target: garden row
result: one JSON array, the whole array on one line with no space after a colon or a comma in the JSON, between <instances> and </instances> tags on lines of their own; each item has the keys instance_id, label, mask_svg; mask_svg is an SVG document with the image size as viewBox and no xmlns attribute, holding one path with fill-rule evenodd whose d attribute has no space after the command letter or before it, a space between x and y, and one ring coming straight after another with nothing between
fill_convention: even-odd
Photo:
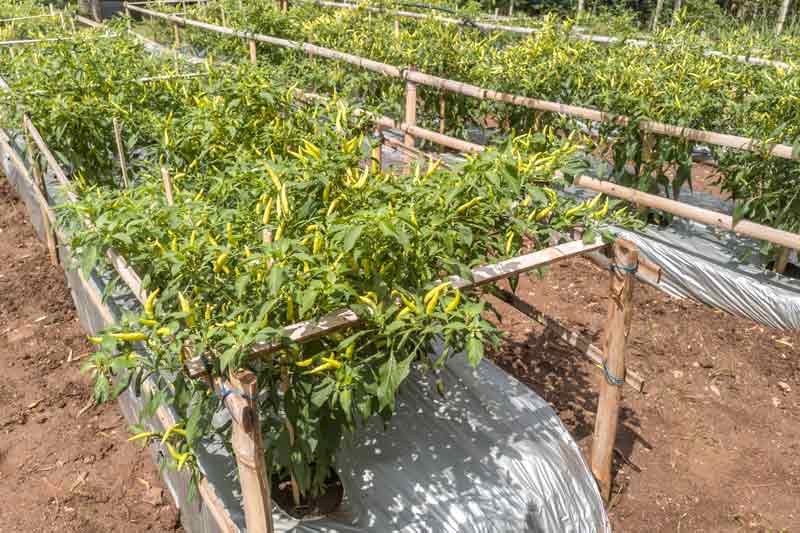
<instances>
[{"instance_id":1,"label":"garden row","mask_svg":"<svg viewBox=\"0 0 800 533\"><path fill-rule=\"evenodd\" d=\"M184 364L200 356L216 379L244 366L256 372L259 387L270 392L258 400L272 473L293 478L300 492L313 496L323 489L342 434L373 415L392 416L395 392L415 361L435 371L453 354L463 352L476 365L486 345L497 340L497 328L483 319L480 295L434 281L450 274L470 281L474 267L547 246L576 226L592 229L614 216L604 199L578 205L553 191L565 183L554 177L556 170L574 171L574 146L551 135L522 135L500 148L481 153L456 170L433 164L414 166L409 176L386 173L369 158L372 124L341 101L309 103L295 99L289 82L294 74L281 68L247 66L218 70L209 64L203 76L183 62L154 58L134 39L122 36L98 42L91 33L82 38L20 49L13 58L4 56L0 73L9 85L1 125L18 128L25 112L71 177L71 200L60 209L59 226L87 270L111 250L141 277L142 312L131 314L95 340L100 346L86 367L95 374L95 396L102 401L152 378L158 386L148 410L167 403L179 415L179 424L162 435L143 433L138 439L159 438L170 446L172 468L196 468L192 447L215 432L230 442L231 426L216 427L211 422L226 394L211 395L208 384L184 373ZM285 326L343 309L355 310L362 326L301 344L287 341ZM427 361L428 346L435 337L443 339L445 348L439 361ZM270 346L271 357L252 358L254 348Z\"/></svg>"},{"instance_id":2,"label":"garden row","mask_svg":"<svg viewBox=\"0 0 800 533\"><path fill-rule=\"evenodd\" d=\"M522 40L453 27L431 20L405 22L396 35L394 17L345 10L319 15L319 10L305 5L283 13L271 2L247 4L216 2L193 6L189 16L224 23L240 29L319 43L331 48L392 65L415 65L418 70L485 88L604 110L604 123L592 124L594 141L587 135L581 141L613 156L612 180L647 191L676 196L681 187L690 184L693 142L681 137L680 126L742 135L764 141L766 147L775 142L796 143L799 106L794 96L800 79L796 69L785 71L740 64L718 57L706 57L690 49L667 49L615 47L605 48L592 43L568 40L555 26ZM794 231L800 226L800 200L796 195L799 169L795 152L788 148L783 158L769 157L758 148L752 153L715 147L711 141L718 165L718 185L738 202L734 218L747 217L773 227ZM547 126L586 132L587 119L536 112L516 105L422 88L417 95L417 119L421 124L458 134L477 126L497 125L518 131ZM337 62L330 62L292 50L270 47L259 51L260 61L289 69L301 86L344 95L348 98L397 113L404 99L403 86L389 77ZM180 30L182 45L193 45L203 51L232 58L243 57L241 40L188 25ZM651 118L675 125L676 138L643 136L638 125ZM150 31L164 39L174 33L163 20L150 21ZM623 122L612 119L616 113L630 117ZM739 146L745 143L728 141L727 146ZM764 253L775 252L771 246L765 246Z\"/></svg>"}]
</instances>

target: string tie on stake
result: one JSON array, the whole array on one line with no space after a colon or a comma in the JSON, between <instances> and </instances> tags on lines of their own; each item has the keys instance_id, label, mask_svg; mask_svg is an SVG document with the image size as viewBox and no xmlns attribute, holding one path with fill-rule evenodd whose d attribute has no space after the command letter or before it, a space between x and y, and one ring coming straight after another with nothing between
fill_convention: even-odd
<instances>
[{"instance_id":1,"label":"string tie on stake","mask_svg":"<svg viewBox=\"0 0 800 533\"><path fill-rule=\"evenodd\" d=\"M241 391L227 388L223 380L220 386L221 400L223 403L230 394L237 395L247 400L252 401L256 401L257 398L255 396L247 394Z\"/></svg>"},{"instance_id":2,"label":"string tie on stake","mask_svg":"<svg viewBox=\"0 0 800 533\"><path fill-rule=\"evenodd\" d=\"M608 267L610 271L617 271L623 273L634 274L638 271L639 265L638 258L634 265L629 267L627 266L619 265L615 263L610 263Z\"/></svg>"},{"instance_id":3,"label":"string tie on stake","mask_svg":"<svg viewBox=\"0 0 800 533\"><path fill-rule=\"evenodd\" d=\"M622 386L625 382L624 377L620 378L614 375L610 371L607 366L607 361L604 359L601 366L605 377L608 383L614 386Z\"/></svg>"}]
</instances>

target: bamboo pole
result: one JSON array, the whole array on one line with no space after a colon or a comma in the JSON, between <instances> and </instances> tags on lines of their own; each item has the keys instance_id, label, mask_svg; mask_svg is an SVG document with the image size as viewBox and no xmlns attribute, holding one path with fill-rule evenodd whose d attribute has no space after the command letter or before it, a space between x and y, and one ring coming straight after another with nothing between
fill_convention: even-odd
<instances>
[{"instance_id":1,"label":"bamboo pole","mask_svg":"<svg viewBox=\"0 0 800 533\"><path fill-rule=\"evenodd\" d=\"M43 18L48 18L58 16L53 13L48 14L30 15L24 16L5 18L0 19L0 23L11 23L20 21L36 19Z\"/></svg>"},{"instance_id":2,"label":"bamboo pole","mask_svg":"<svg viewBox=\"0 0 800 533\"><path fill-rule=\"evenodd\" d=\"M274 531L268 467L265 457L262 432L258 414L257 401L258 388L255 374L250 371L241 371L230 376L231 385L240 395L236 397L244 401L240 417L232 416L232 444L238 468L247 531L251 533L270 533Z\"/></svg>"},{"instance_id":3,"label":"bamboo pole","mask_svg":"<svg viewBox=\"0 0 800 533\"><path fill-rule=\"evenodd\" d=\"M398 19L394 19L394 34L396 39L400 39L400 24Z\"/></svg>"},{"instance_id":4,"label":"bamboo pole","mask_svg":"<svg viewBox=\"0 0 800 533\"><path fill-rule=\"evenodd\" d=\"M173 196L173 192L171 178L169 172L165 166L161 166L161 172L164 189L168 207L174 204Z\"/></svg>"},{"instance_id":5,"label":"bamboo pole","mask_svg":"<svg viewBox=\"0 0 800 533\"><path fill-rule=\"evenodd\" d=\"M174 33L174 48L179 50L180 46L180 32L178 23L174 23L173 25Z\"/></svg>"},{"instance_id":6,"label":"bamboo pole","mask_svg":"<svg viewBox=\"0 0 800 533\"><path fill-rule=\"evenodd\" d=\"M585 0L578 0L577 11L577 19L581 19L580 18L583 13L585 9Z\"/></svg>"},{"instance_id":7,"label":"bamboo pole","mask_svg":"<svg viewBox=\"0 0 800 533\"><path fill-rule=\"evenodd\" d=\"M43 201L40 205L40 209L43 231L50 261L53 266L59 266L60 262L57 246L57 239L55 229L51 224L48 199L49 197L43 173L42 173L36 158L34 150L34 144L29 133L26 140L28 161L34 181L34 186L39 189Z\"/></svg>"},{"instance_id":8,"label":"bamboo pole","mask_svg":"<svg viewBox=\"0 0 800 533\"><path fill-rule=\"evenodd\" d=\"M444 135L445 127L445 93L442 91L439 96L439 133Z\"/></svg>"},{"instance_id":9,"label":"bamboo pole","mask_svg":"<svg viewBox=\"0 0 800 533\"><path fill-rule=\"evenodd\" d=\"M773 270L777 273L784 274L788 266L789 256L791 251L789 248L783 247L780 251L776 258Z\"/></svg>"},{"instance_id":10,"label":"bamboo pole","mask_svg":"<svg viewBox=\"0 0 800 533\"><path fill-rule=\"evenodd\" d=\"M256 41L252 40L249 40L249 56L251 64L256 64L257 62L257 56Z\"/></svg>"},{"instance_id":11,"label":"bamboo pole","mask_svg":"<svg viewBox=\"0 0 800 533\"><path fill-rule=\"evenodd\" d=\"M657 0L651 26L651 30L655 32L658 26L659 20L663 6L663 0Z\"/></svg>"},{"instance_id":12,"label":"bamboo pole","mask_svg":"<svg viewBox=\"0 0 800 533\"><path fill-rule=\"evenodd\" d=\"M453 287L463 290L495 282L573 257L598 250L608 246L601 241L587 243L577 240L533 252L532 253L476 268L471 271L471 281L455 275L441 281L449 281ZM303 321L283 328L280 335L295 343L303 343L312 341L341 330L359 325L362 319L351 309L340 309L317 319ZM280 342L258 342L253 345L249 357L262 357L280 350L284 345Z\"/></svg>"},{"instance_id":13,"label":"bamboo pole","mask_svg":"<svg viewBox=\"0 0 800 533\"><path fill-rule=\"evenodd\" d=\"M117 118L113 116L112 121L118 155L123 182L126 189L129 188L128 171L121 131Z\"/></svg>"},{"instance_id":14,"label":"bamboo pole","mask_svg":"<svg viewBox=\"0 0 800 533\"><path fill-rule=\"evenodd\" d=\"M745 219L740 220L734 224L733 218L729 215L712 211L612 183L581 175L575 178L574 185L619 198L644 206L661 210L687 219L722 228L743 235L793 249L800 249L800 235L758 224Z\"/></svg>"},{"instance_id":15,"label":"bamboo pole","mask_svg":"<svg viewBox=\"0 0 800 533\"><path fill-rule=\"evenodd\" d=\"M625 368L626 344L630 330L632 314L632 296L635 270L637 265L638 251L632 243L619 239L613 244L613 253L607 323L603 346L604 364L604 371L601 379L598 406L594 430L591 467L593 473L599 484L601 494L606 502L610 500L611 484L611 464L618 423L620 401L622 394L621 386L626 374Z\"/></svg>"},{"instance_id":16,"label":"bamboo pole","mask_svg":"<svg viewBox=\"0 0 800 533\"><path fill-rule=\"evenodd\" d=\"M405 102L405 107L404 124L411 126L416 126L416 119L417 113L416 109L417 105L417 93L416 84L408 80L406 81ZM407 131L404 136L404 144L412 149L415 143L413 135L412 135ZM408 67L408 71L413 71L415 67L412 65Z\"/></svg>"},{"instance_id":17,"label":"bamboo pole","mask_svg":"<svg viewBox=\"0 0 800 533\"><path fill-rule=\"evenodd\" d=\"M779 12L778 19L776 27L776 35L780 35L782 33L788 11L790 6L791 0L783 0Z\"/></svg>"}]
</instances>

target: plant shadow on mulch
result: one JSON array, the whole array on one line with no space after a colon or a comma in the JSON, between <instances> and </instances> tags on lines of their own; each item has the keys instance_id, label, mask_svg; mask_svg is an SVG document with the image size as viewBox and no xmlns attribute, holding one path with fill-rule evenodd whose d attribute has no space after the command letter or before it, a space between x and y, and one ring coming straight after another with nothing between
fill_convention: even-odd
<instances>
[{"instance_id":1,"label":"plant shadow on mulch","mask_svg":"<svg viewBox=\"0 0 800 533\"><path fill-rule=\"evenodd\" d=\"M500 325L508 334L503 340L499 350L490 354L494 362L528 386L547 401L557 413L588 458L598 403L599 386L602 375L601 370L576 349L565 343L541 325L515 311L508 311L503 314L504 318ZM624 461L638 471L638 468L627 460L637 442L646 449L652 449L651 444L641 435L639 418L631 408L622 405L620 409L614 459L614 472ZM626 385L622 394L638 394ZM590 338L596 337L590 331L581 330L582 334ZM600 344L599 339L593 339L595 346Z\"/></svg>"}]
</instances>

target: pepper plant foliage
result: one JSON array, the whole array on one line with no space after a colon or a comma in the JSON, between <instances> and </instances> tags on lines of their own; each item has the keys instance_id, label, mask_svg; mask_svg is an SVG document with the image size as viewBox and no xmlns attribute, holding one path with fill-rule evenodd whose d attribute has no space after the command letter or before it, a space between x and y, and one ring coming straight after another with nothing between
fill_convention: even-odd
<instances>
[{"instance_id":1,"label":"pepper plant foliage","mask_svg":"<svg viewBox=\"0 0 800 533\"><path fill-rule=\"evenodd\" d=\"M399 385L415 371L438 372L450 357L463 352L475 366L500 333L484 316L486 309L478 291L459 291L436 281L452 273L470 279L470 269L551 244L552 239L578 225L592 229L609 219L626 220L625 211L600 198L579 204L553 191L564 184L553 177L559 168L569 175L581 167L574 145L549 132L520 135L451 169L434 161L415 165L409 175L385 172L368 159L371 126L340 100L310 104L295 99L280 69L246 66L221 70L209 68L207 77L147 83L131 81L153 73L158 65L139 45L121 38L112 46L84 43L77 55L73 44L61 43L28 52L36 61L5 63L3 72L15 91L10 109L28 111L54 149L72 163L80 202L63 206L60 221L72 234L71 246L89 270L110 246L128 260L150 295L142 312L129 314L94 340L100 347L85 367L95 378L95 397L103 402L131 386L139 394L146 379L153 383L145 416L164 404L173 407L181 422L161 435L144 432L134 438L161 438L170 448L169 466L197 470L193 452L199 441L216 435L229 443L230 426L211 423L222 402L203 381L190 379L183 369L187 358L203 355L211 374L224 377L234 370L248 367L257 373L261 394L258 399L269 460L278 477L290 473L306 495L321 492L343 435L373 416L391 417ZM292 343L284 334L283 327L345 308L352 308L363 321L358 327L303 344ZM110 117L120 120L133 163L130 188L120 187ZM277 342L281 349L267 357L251 357L255 344ZM174 205L168 205L161 178L161 165L172 175ZM433 340L442 339L445 351L434 361L427 357ZM41 88L45 94L19 92L25 86Z\"/></svg>"},{"instance_id":2,"label":"pepper plant foliage","mask_svg":"<svg viewBox=\"0 0 800 533\"><path fill-rule=\"evenodd\" d=\"M569 37L570 27L549 18L543 19L539 33L525 37L445 24L432 19L416 20L400 19L400 34L395 36L394 17L362 10L324 9L303 2L282 14L271 0L245 2L218 0L190 7L187 16L233 27L317 44L398 66L415 65L420 71L500 91L598 109L631 117L629 126L597 125L596 149L614 154L612 180L650 192L676 197L681 188L691 187L692 142L659 136L648 159L642 159L644 143L637 124L643 119L800 146L800 106L795 95L800 92L800 70L747 65L721 57L703 55L710 44L689 25L677 24L649 37L657 46L643 47L616 45L607 47ZM713 178L718 186L737 200L736 215L790 231L800 231L800 206L792 199L800 181L800 167L796 161L776 160L759 153L742 152L710 146L719 168ZM279 64L295 75L302 85L323 92L340 94L398 117L403 103L403 83L347 64L260 44L259 57L264 64ZM445 93L447 132L462 137L491 123L515 132L554 127L570 131L585 131L586 123L554 114L533 112L529 109ZM242 40L188 27L183 32L185 45L246 62ZM438 128L440 92L421 86L418 92L418 123L431 128ZM171 38L171 28L161 20L147 22L153 35ZM719 50L738 50L738 40L714 43Z\"/></svg>"}]
</instances>

